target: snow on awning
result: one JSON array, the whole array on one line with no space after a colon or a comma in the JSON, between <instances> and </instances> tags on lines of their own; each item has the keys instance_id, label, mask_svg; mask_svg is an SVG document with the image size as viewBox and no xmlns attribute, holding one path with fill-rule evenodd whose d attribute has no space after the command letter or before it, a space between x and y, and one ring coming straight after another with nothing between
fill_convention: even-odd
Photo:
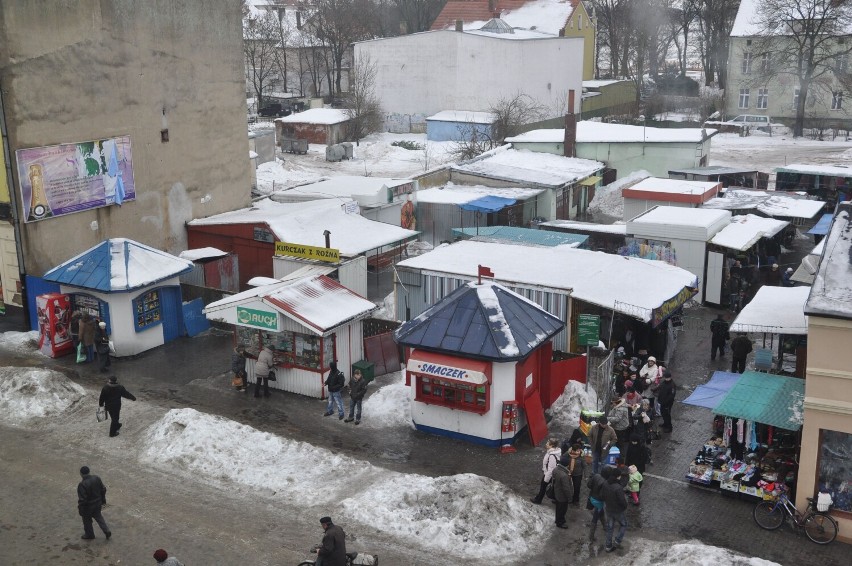
<instances>
[{"instance_id":1,"label":"snow on awning","mask_svg":"<svg viewBox=\"0 0 852 566\"><path fill-rule=\"evenodd\" d=\"M728 189L723 197L718 197L711 199L702 205L703 208L734 210L754 210L771 217L803 218L810 219L817 215L824 208L825 202L803 198L793 194L782 194L775 192L741 189Z\"/></svg>"},{"instance_id":2,"label":"snow on awning","mask_svg":"<svg viewBox=\"0 0 852 566\"><path fill-rule=\"evenodd\" d=\"M738 251L744 251L749 249L762 238L776 235L787 226L789 222L756 216L749 214L732 217L730 224L713 236L710 243Z\"/></svg>"},{"instance_id":3,"label":"snow on awning","mask_svg":"<svg viewBox=\"0 0 852 566\"><path fill-rule=\"evenodd\" d=\"M807 335L807 318L804 313L804 308L811 288L807 286L789 287L780 287L764 285L758 291L753 298L741 311L730 327L730 331L739 332L768 333L796 335Z\"/></svg>"},{"instance_id":4,"label":"snow on awning","mask_svg":"<svg viewBox=\"0 0 852 566\"><path fill-rule=\"evenodd\" d=\"M179 257L193 262L205 259L213 259L226 256L229 254L228 253L213 247L206 247L202 248L191 249L180 252Z\"/></svg>"}]
</instances>

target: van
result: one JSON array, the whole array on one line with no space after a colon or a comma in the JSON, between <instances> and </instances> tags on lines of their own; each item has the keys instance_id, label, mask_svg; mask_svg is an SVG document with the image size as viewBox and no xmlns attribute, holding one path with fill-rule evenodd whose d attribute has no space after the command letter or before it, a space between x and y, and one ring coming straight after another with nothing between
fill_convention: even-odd
<instances>
[{"instance_id":1,"label":"van","mask_svg":"<svg viewBox=\"0 0 852 566\"><path fill-rule=\"evenodd\" d=\"M770 117L763 115L739 115L734 118L724 123L739 124L744 124L754 129L768 132L771 124Z\"/></svg>"}]
</instances>

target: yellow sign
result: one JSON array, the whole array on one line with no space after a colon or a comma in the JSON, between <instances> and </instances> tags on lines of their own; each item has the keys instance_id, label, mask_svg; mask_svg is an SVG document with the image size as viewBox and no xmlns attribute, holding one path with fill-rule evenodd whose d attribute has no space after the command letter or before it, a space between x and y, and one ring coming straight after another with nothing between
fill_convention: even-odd
<instances>
[{"instance_id":1,"label":"yellow sign","mask_svg":"<svg viewBox=\"0 0 852 566\"><path fill-rule=\"evenodd\" d=\"M340 253L338 249L311 246L282 242L275 242L275 256L287 256L315 260L332 263L336 263L340 261Z\"/></svg>"}]
</instances>

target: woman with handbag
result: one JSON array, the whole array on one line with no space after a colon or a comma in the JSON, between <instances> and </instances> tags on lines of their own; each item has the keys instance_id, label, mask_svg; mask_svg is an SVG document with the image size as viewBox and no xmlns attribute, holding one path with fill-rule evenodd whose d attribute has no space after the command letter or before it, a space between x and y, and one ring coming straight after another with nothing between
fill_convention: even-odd
<instances>
[{"instance_id":1,"label":"woman with handbag","mask_svg":"<svg viewBox=\"0 0 852 566\"><path fill-rule=\"evenodd\" d=\"M547 487L552 477L553 472L558 464L561 455L561 451L557 438L549 438L545 446L546 452L542 461L542 475L540 483L540 489L537 495L529 500L536 504L541 504L546 493Z\"/></svg>"}]
</instances>

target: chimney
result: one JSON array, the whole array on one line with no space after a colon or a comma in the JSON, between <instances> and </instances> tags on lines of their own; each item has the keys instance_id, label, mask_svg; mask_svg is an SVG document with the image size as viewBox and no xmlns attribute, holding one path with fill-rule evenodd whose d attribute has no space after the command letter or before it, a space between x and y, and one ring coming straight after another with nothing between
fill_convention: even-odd
<instances>
[{"instance_id":1,"label":"chimney","mask_svg":"<svg viewBox=\"0 0 852 566\"><path fill-rule=\"evenodd\" d=\"M496 0L488 0L488 7L489 13L494 14L496 5Z\"/></svg>"},{"instance_id":2,"label":"chimney","mask_svg":"<svg viewBox=\"0 0 852 566\"><path fill-rule=\"evenodd\" d=\"M567 157L576 157L576 128L577 119L574 113L575 91L569 89L568 104L568 110L564 118L563 156Z\"/></svg>"},{"instance_id":3,"label":"chimney","mask_svg":"<svg viewBox=\"0 0 852 566\"><path fill-rule=\"evenodd\" d=\"M458 18L455 22L455 31L460 32L464 31L463 26L463 20Z\"/></svg>"},{"instance_id":4,"label":"chimney","mask_svg":"<svg viewBox=\"0 0 852 566\"><path fill-rule=\"evenodd\" d=\"M302 26L301 17L301 13L300 11L296 11L296 24L297 30L301 30Z\"/></svg>"},{"instance_id":5,"label":"chimney","mask_svg":"<svg viewBox=\"0 0 852 566\"><path fill-rule=\"evenodd\" d=\"M558 37L565 37L565 30L564 28L560 28L558 31Z\"/></svg>"}]
</instances>

